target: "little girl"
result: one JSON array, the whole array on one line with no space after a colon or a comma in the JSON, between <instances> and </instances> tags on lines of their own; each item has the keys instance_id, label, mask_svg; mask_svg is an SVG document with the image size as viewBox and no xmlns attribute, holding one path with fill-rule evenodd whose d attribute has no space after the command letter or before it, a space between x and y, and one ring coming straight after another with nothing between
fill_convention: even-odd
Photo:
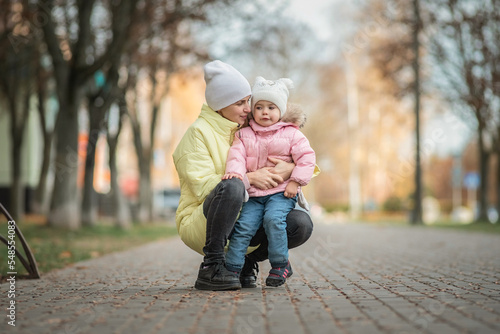
<instances>
[{"instance_id":1,"label":"little girl","mask_svg":"<svg viewBox=\"0 0 500 334\"><path fill-rule=\"evenodd\" d=\"M243 206L240 216L234 227L226 257L226 269L240 274L244 264L246 251L251 239L259 228L263 224L268 240L269 259L272 267L266 280L267 286L281 286L292 273L292 269L288 259L288 249L285 217L295 206L301 186L308 184L313 174L315 166L315 154L306 137L298 130L306 120L301 109L296 106L287 105L289 90L293 85L291 79L283 78L275 81L267 80L258 76L252 90L252 118L249 123L250 126L239 130L229 151L226 166L226 173L222 179L239 178L245 182L244 175L263 167L272 167L269 157L295 163L295 167L289 179L274 188L263 190L245 184L250 199Z\"/></svg>"}]
</instances>

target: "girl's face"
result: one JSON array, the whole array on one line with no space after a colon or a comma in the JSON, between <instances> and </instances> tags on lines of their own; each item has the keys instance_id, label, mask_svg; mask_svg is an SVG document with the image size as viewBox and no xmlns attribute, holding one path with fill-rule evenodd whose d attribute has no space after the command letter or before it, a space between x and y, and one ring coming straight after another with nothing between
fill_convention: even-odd
<instances>
[{"instance_id":1,"label":"girl's face","mask_svg":"<svg viewBox=\"0 0 500 334\"><path fill-rule=\"evenodd\" d=\"M250 95L241 100L226 107L219 110L219 114L225 118L231 121L238 123L240 126L244 124L247 119L247 117L251 110L249 103Z\"/></svg>"},{"instance_id":2,"label":"girl's face","mask_svg":"<svg viewBox=\"0 0 500 334\"><path fill-rule=\"evenodd\" d=\"M272 125L276 123L280 120L281 114L280 110L274 103L264 100L260 100L255 104L253 112L253 117L256 123L264 127Z\"/></svg>"}]
</instances>

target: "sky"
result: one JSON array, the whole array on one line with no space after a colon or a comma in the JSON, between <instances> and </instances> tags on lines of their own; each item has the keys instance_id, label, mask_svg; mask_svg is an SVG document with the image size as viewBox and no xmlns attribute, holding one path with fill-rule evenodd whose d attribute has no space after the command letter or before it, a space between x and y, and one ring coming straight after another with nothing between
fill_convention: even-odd
<instances>
[{"instance_id":1,"label":"sky","mask_svg":"<svg viewBox=\"0 0 500 334\"><path fill-rule=\"evenodd\" d=\"M311 27L316 33L319 40L327 43L330 47L329 52L336 53L341 49L341 45L348 37L353 29L355 22L350 19L350 14L354 11L356 6L353 1L337 0L290 0L290 5L287 13L292 17L305 23Z\"/></svg>"},{"instance_id":2,"label":"sky","mask_svg":"<svg viewBox=\"0 0 500 334\"><path fill-rule=\"evenodd\" d=\"M335 0L326 1L322 0L312 0L308 1L298 0L290 0L289 14L299 20L303 21L313 28L313 30L317 32L319 38L323 40L330 39L332 35L331 28L332 23L328 21L327 13L331 12L331 7L338 4L341 1Z\"/></svg>"}]
</instances>

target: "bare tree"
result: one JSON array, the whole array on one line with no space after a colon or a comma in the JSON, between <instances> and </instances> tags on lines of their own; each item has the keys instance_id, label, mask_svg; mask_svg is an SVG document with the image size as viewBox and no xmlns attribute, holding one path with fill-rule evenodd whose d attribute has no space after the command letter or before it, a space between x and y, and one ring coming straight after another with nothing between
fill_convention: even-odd
<instances>
[{"instance_id":1,"label":"bare tree","mask_svg":"<svg viewBox=\"0 0 500 334\"><path fill-rule=\"evenodd\" d=\"M84 179L81 217L83 225L92 226L97 223L97 196L94 186L94 179L95 157L97 144L100 134L106 130L105 120L110 107L119 97L121 91L118 87L118 81L119 77L117 67L113 64L108 71L106 79L100 71L102 82L97 83L97 90L91 90L88 95L88 106L89 124L88 139L86 151L85 170Z\"/></svg>"},{"instance_id":2,"label":"bare tree","mask_svg":"<svg viewBox=\"0 0 500 334\"><path fill-rule=\"evenodd\" d=\"M10 189L10 212L15 219L21 219L24 214L24 186L22 181L21 154L30 107L31 96L35 93L34 89L36 73L39 63L39 44L33 39L28 37L33 31L34 27L29 25L29 16L33 14L27 9L27 3L14 3L6 2L2 4L3 9L0 18L2 22L0 33L0 77L0 85L1 91L6 98L10 119L11 155L11 165L12 181Z\"/></svg>"},{"instance_id":3,"label":"bare tree","mask_svg":"<svg viewBox=\"0 0 500 334\"><path fill-rule=\"evenodd\" d=\"M204 22L207 26L211 24L208 20L207 13L219 8L227 6L229 2L225 0L199 0L195 6L179 1L173 4L168 1L160 1L153 4L147 3L143 9L142 17L147 18L146 23L140 20L135 23L137 27L134 31L140 33L140 38L134 38L135 44L131 44L128 48L130 57L125 65L128 69L128 99L127 113L132 127L134 139L134 145L138 159L139 179L139 203L137 219L141 222L151 221L153 217L151 178L151 168L158 116L162 100L168 93L170 86L170 79L173 74L201 61L206 61L208 57L203 47L197 47L191 35L190 26L193 22ZM148 102L139 107L141 99Z\"/></svg>"},{"instance_id":4,"label":"bare tree","mask_svg":"<svg viewBox=\"0 0 500 334\"><path fill-rule=\"evenodd\" d=\"M189 36L188 23L192 21L201 21L206 20L205 10L219 5L225 6L228 2L224 0L213 1L203 0L196 3L185 3L181 1L171 1L162 0L153 2L146 2L137 8L131 22L131 32L130 37L124 47L126 56L121 58L119 66L128 70L125 89L134 97L127 108L121 107L121 115L127 114L131 122L134 136L134 146L138 155L139 183L139 215L137 219L141 221L150 221L152 217L151 167L156 126L161 100L168 92L170 75L178 69L188 66L190 62L201 59L207 59L206 55L195 48ZM96 138L90 138L87 148L86 171L83 201L82 205L84 222L95 221L95 201L91 201L95 191L92 184ZM89 101L90 122L91 128L89 133L97 133L99 125L103 120L108 105L106 97L100 94L94 98L101 103L106 104L105 108L99 108L102 112L95 112L93 102ZM151 86L148 96L144 97L149 103L144 104L138 109L139 93L143 91L145 81ZM111 149L116 149L116 141L120 131L115 135L108 134L108 144ZM123 202L120 198L114 197L114 203L119 206ZM116 186L112 193L116 194L119 189ZM116 167L109 166L112 171L116 171ZM110 164L115 159L110 155ZM144 105L148 106L149 110L144 110Z\"/></svg>"},{"instance_id":5,"label":"bare tree","mask_svg":"<svg viewBox=\"0 0 500 334\"><path fill-rule=\"evenodd\" d=\"M420 137L421 119L420 112L425 78L422 74L423 65L420 37L423 27L422 10L419 0L403 1L372 1L367 8L368 17L375 13L379 13L380 17L368 20L369 24L375 23L378 32L369 43L369 48L372 60L382 71L385 77L393 82L394 94L401 98L410 94L413 95L415 127L415 159L413 163L414 169L414 189L412 197L412 209L409 223L416 224L422 224L422 184L421 141Z\"/></svg>"},{"instance_id":6,"label":"bare tree","mask_svg":"<svg viewBox=\"0 0 500 334\"><path fill-rule=\"evenodd\" d=\"M319 44L316 35L309 26L300 21L284 16L285 8L289 5L284 1L275 1L271 6L267 3L255 1L239 14L243 19L235 25L234 33L227 40L219 41L220 34L214 33L210 45L218 45L217 50L210 53L212 57L222 58L238 65L239 69L248 74L250 82L257 76L263 76L271 78L288 77L293 78L297 89L295 95L303 92L311 78L311 70L318 62L318 55L324 51ZM220 27L214 27L215 31L229 29L223 21ZM251 15L256 12L260 13L257 15Z\"/></svg>"},{"instance_id":7,"label":"bare tree","mask_svg":"<svg viewBox=\"0 0 500 334\"><path fill-rule=\"evenodd\" d=\"M42 165L40 171L38 184L36 189L33 207L34 212L46 214L48 208L47 193L47 180L49 173L54 132L52 119L49 119L56 110L47 110L46 105L49 95L53 93L49 87L51 82L52 74L51 70L42 65L43 61L41 57L37 70L37 78L38 112L40 121L40 125L43 141Z\"/></svg>"},{"instance_id":8,"label":"bare tree","mask_svg":"<svg viewBox=\"0 0 500 334\"><path fill-rule=\"evenodd\" d=\"M436 28L431 49L437 64L436 68L441 75L440 85L447 96L462 114L462 116L477 124L477 138L478 142L480 183L478 195L478 212L477 221L488 221L487 209L488 201L489 167L492 154L498 154L498 150L494 150L496 140L498 148L499 126L499 111L500 95L498 85L500 78L500 50L498 43L500 36L500 2L493 0L485 0L472 3L467 1L455 0L442 0L428 3L432 8L434 24ZM471 120L470 114L474 115Z\"/></svg>"},{"instance_id":9,"label":"bare tree","mask_svg":"<svg viewBox=\"0 0 500 334\"><path fill-rule=\"evenodd\" d=\"M45 21L42 27L46 44L52 60L60 110L55 128L56 134L55 159L56 175L54 183L51 206L48 218L49 224L55 226L61 226L74 229L80 227L77 184L78 150L78 111L82 101L83 90L89 78L98 70L110 63L116 63L121 55L128 35L131 17L136 7L137 0L127 0L102 2L112 14L111 30L112 35L102 46L92 41L93 28L91 23L91 19L95 6L95 0L77 1L74 5L66 3L58 5L51 1L38 1L38 11L45 15ZM89 58L89 50L102 48L98 58Z\"/></svg>"}]
</instances>

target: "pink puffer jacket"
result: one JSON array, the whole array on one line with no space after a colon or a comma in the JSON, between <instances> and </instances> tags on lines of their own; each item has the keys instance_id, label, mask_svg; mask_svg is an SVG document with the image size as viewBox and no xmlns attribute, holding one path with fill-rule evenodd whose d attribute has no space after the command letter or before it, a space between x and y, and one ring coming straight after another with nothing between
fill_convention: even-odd
<instances>
[{"instance_id":1,"label":"pink puffer jacket","mask_svg":"<svg viewBox=\"0 0 500 334\"><path fill-rule=\"evenodd\" d=\"M264 196L285 191L286 186L290 180L296 181L302 186L308 184L312 177L315 167L315 152L311 147L307 139L298 128L300 124L285 122L283 121L288 119L284 117L283 120L268 127L262 127L252 120L249 122L250 126L240 130L235 134L234 141L229 151L226 164L226 173L234 173L238 174L244 178L246 173L255 171L263 167L272 167L273 165L268 159L268 157L277 158L289 162L294 162L296 166L293 171L290 179L274 188L266 190L260 190L250 185L247 190L250 197ZM303 115L299 115L301 120L304 121ZM285 115L289 113L288 109Z\"/></svg>"}]
</instances>

